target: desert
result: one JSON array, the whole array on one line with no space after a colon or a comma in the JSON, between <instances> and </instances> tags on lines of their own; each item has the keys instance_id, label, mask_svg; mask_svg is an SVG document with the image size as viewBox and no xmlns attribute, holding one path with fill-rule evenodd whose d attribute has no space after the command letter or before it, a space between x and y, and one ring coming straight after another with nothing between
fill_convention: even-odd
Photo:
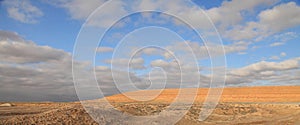
<instances>
[{"instance_id":1,"label":"desert","mask_svg":"<svg viewBox=\"0 0 300 125\"><path fill-rule=\"evenodd\" d=\"M181 125L195 125L199 124L210 125L222 124L231 125L245 125L252 124L256 125L265 124L295 125L300 124L300 86L268 86L264 87L244 87L224 88L223 92L218 105L210 116L204 121L198 121L198 116L208 91L207 87L198 89L197 97L191 108L188 111L176 124ZM83 124L134 124L136 121L131 121L123 117L115 117L111 109L99 108L104 99L88 100L96 103L93 111L99 113L98 117L93 119L86 111L80 102L9 102L13 106L0 107L0 124ZM168 107L177 94L179 89L164 89L158 97L150 101L136 101L128 98L122 94L110 96L105 98L113 107L121 112L130 114L136 116L150 116L161 112ZM132 96L148 96L160 90L147 90L149 91L128 92ZM157 123L160 124L168 124L168 122L164 123ZM144 123L148 125L153 123ZM8 103L7 101L0 104Z\"/></svg>"},{"instance_id":2,"label":"desert","mask_svg":"<svg viewBox=\"0 0 300 125\"><path fill-rule=\"evenodd\" d=\"M0 0L0 125L171 125L175 124L180 125L300 125L300 0Z\"/></svg>"}]
</instances>

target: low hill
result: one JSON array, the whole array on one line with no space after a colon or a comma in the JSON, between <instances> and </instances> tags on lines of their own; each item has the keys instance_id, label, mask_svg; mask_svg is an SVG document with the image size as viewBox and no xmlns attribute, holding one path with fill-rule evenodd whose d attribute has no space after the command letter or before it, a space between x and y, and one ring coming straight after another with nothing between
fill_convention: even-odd
<instances>
[{"instance_id":1,"label":"low hill","mask_svg":"<svg viewBox=\"0 0 300 125\"><path fill-rule=\"evenodd\" d=\"M264 86L260 87L242 87L228 88L224 88L220 99L219 102L247 102L251 103L264 102L277 102L281 103L290 102L288 103L295 102L300 102L300 86ZM144 100L148 98L154 97L156 97L149 101L156 102L165 102L169 103L173 101L178 95L180 89L166 89L164 90L149 90L145 91L129 92L124 94L120 94L107 97L106 99L110 101L111 102L135 102L134 98L135 99L139 99ZM197 89L192 88L188 89L183 89L180 91L185 91L186 94L190 91L198 91L196 97L195 102L203 102L206 98L209 91L209 89L207 88L201 88ZM194 94L187 94L181 97L192 98ZM160 94L157 96L155 95Z\"/></svg>"}]
</instances>

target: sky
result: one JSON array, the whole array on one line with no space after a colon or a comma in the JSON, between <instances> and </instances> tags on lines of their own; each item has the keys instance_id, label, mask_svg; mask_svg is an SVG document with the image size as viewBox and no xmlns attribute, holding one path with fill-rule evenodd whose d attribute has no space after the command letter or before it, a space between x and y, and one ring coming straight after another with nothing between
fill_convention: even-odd
<instances>
[{"instance_id":1,"label":"sky","mask_svg":"<svg viewBox=\"0 0 300 125\"><path fill-rule=\"evenodd\" d=\"M218 0L207 1L203 0L179 0L167 1L147 0L137 1L75 0L0 0L0 101L74 101L80 99L93 99L122 92L152 89L173 88L220 87L261 86L271 86L300 85L300 43L300 2L296 0L253 0L249 1L235 0L226 1Z\"/></svg>"}]
</instances>

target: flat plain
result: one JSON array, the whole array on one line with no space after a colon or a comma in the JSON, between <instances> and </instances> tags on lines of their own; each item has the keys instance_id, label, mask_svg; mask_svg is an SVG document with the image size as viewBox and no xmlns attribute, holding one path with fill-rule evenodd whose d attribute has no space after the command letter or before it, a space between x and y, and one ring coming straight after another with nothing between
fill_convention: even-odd
<instances>
[{"instance_id":1,"label":"flat plain","mask_svg":"<svg viewBox=\"0 0 300 125\"><path fill-rule=\"evenodd\" d=\"M98 113L97 116L92 118L87 112L80 102L67 102L63 103L47 102L1 102L4 103L9 103L13 106L4 107L0 107L0 124L130 124L138 122L124 117L119 117L111 111L115 109L119 110L122 113L126 113L135 116L155 116L169 107L178 96L178 92L182 92L184 98L177 101L182 104L186 101L192 101L188 99L195 99L191 107L188 111L176 124L183 125L189 124L193 125L196 124L213 125L217 124L240 125L257 124L255 125L265 124L296 125L300 124L300 86L267 86L263 87L224 88L218 104L209 117L204 121L198 121L198 117L204 102L210 89L205 88L193 89L177 89L153 90L132 92L110 96L105 98L112 106L108 108L106 103L103 103L104 99L85 101L92 105L88 106L93 109L87 109L91 112ZM143 124L168 124L168 121L172 118L164 118L165 122L148 122ZM137 101L133 99L137 99L144 100L150 97L156 97L152 99L144 101ZM155 96L159 93L157 97Z\"/></svg>"}]
</instances>

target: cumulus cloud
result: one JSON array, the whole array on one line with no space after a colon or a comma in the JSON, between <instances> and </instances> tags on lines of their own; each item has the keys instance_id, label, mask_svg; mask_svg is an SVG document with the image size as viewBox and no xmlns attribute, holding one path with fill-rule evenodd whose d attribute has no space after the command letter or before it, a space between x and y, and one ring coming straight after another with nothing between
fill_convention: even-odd
<instances>
[{"instance_id":1,"label":"cumulus cloud","mask_svg":"<svg viewBox=\"0 0 300 125\"><path fill-rule=\"evenodd\" d=\"M7 50L8 51L0 51L1 56L6 55L6 58L1 58L0 65L0 95L6 95L4 96L0 96L0 100L7 101L72 101L77 100L72 77L72 58L70 54L54 48L40 46L26 40L16 41L8 41L2 40L6 44L11 45L11 47L16 46L15 49L21 54L26 52L26 57L31 60L19 61L23 58L14 59L11 57L18 58ZM104 66L99 66L95 67L95 74L100 87L104 95L108 95L115 94L120 92L116 85L123 88L124 91L133 91L132 84L139 88L146 88L153 83L154 88L160 88L163 84L162 82L167 81L166 86L167 88L190 87L198 87L199 79L200 76L200 87L209 87L212 76L209 74L203 74L197 68L184 62L180 62L173 60L153 60L148 68L162 67L162 70L156 70L152 71L148 74L138 74L135 72L117 68L111 68ZM256 63L240 68L234 69L230 69L226 81L226 85L242 85L246 83L249 84L264 80L264 81L281 84L297 84L300 80L299 75L299 64L300 58L295 58L279 62L268 62L264 61ZM31 53L29 47L30 47L34 50L38 48L38 52L47 52L48 55L59 52L62 57L48 60L33 58L30 57L36 57L35 53ZM87 73L85 72L93 72L93 69L86 69L86 67L91 67L91 63L75 61L82 75ZM143 58L134 58L131 62L135 64L134 69L138 69L145 68ZM85 92L89 98L97 97L94 92L99 90L86 90ZM117 59L115 63L124 66L124 62L128 62L128 60ZM85 81L82 87L88 87L92 81ZM20 50L16 49L19 44L20 44L28 48ZM112 63L111 60L106 63ZM152 77L148 77L150 73ZM284 53L279 54L284 56ZM15 42L17 44L11 44ZM221 76L216 75L221 78Z\"/></svg>"},{"instance_id":2,"label":"cumulus cloud","mask_svg":"<svg viewBox=\"0 0 300 125\"><path fill-rule=\"evenodd\" d=\"M233 26L240 23L240 22L244 20L242 13L244 13L247 11L253 11L254 8L258 6L269 6L277 2L277 0L259 0L245 1L241 2L240 0L233 0L231 1L224 1L220 7L215 7L208 10L206 10L206 11L215 24L220 24L221 26L219 27L223 27L226 28L229 26ZM226 18L223 17L226 16Z\"/></svg>"},{"instance_id":3,"label":"cumulus cloud","mask_svg":"<svg viewBox=\"0 0 300 125\"><path fill-rule=\"evenodd\" d=\"M241 2L240 0L224 1L221 6L208 9L201 10L197 7L191 7L188 2L186 2L179 0L174 0L170 3L166 1L145 0L141 1L138 1L133 5L137 5L133 8L136 8L150 10L163 10L163 11L175 13L184 19L197 28L199 28L204 29L209 27L210 25L208 21L205 19L207 18L205 14L203 13L205 13L212 19L213 23L219 27L220 28L226 28L230 26L235 25L239 23L244 20L242 13L248 11L252 11L255 7L260 6L268 6L273 4L277 2L277 0L259 0L245 1ZM173 18L175 23L180 25L183 23L178 22L178 20ZM222 18L225 14L227 18Z\"/></svg>"},{"instance_id":4,"label":"cumulus cloud","mask_svg":"<svg viewBox=\"0 0 300 125\"><path fill-rule=\"evenodd\" d=\"M202 10L197 7L191 7L190 3L179 0L173 0L172 3L166 1L146 0L142 1L131 1L132 7L128 8L126 9L130 10L136 10L140 9L147 10L157 10L167 12L175 13L197 28L202 28L204 29L211 25L204 13L206 13L219 28L226 28L239 23L244 20L243 13L253 11L254 8L260 6L268 6L272 5L279 0L260 0L246 1L240 2L240 0L224 1L221 6ZM84 1L76 0L61 0L57 1L46 1L52 4L66 9L70 14L71 18L78 20L84 20L98 7L104 4L107 0L93 0L88 2ZM127 3L123 1L111 1L115 4L112 6L108 6L108 5L104 7L107 12L100 12L103 14L96 13L95 18L87 23L92 26L106 27L112 24L116 20L118 15L125 14L129 12L123 7ZM178 25L182 25L181 22L174 18L165 17L165 20L172 21ZM142 15L146 18L149 19L149 15ZM222 18L225 14L228 18Z\"/></svg>"},{"instance_id":5,"label":"cumulus cloud","mask_svg":"<svg viewBox=\"0 0 300 125\"><path fill-rule=\"evenodd\" d=\"M19 41L24 41L22 37L20 37L20 35L15 32L4 31L0 30L0 40L4 40Z\"/></svg>"},{"instance_id":6,"label":"cumulus cloud","mask_svg":"<svg viewBox=\"0 0 300 125\"><path fill-rule=\"evenodd\" d=\"M54 49L48 46L39 46L32 42L27 42L9 41L0 41L0 60L1 62L18 63L36 63L52 61L59 60L63 58L67 55L70 55L62 50Z\"/></svg>"},{"instance_id":7,"label":"cumulus cloud","mask_svg":"<svg viewBox=\"0 0 300 125\"><path fill-rule=\"evenodd\" d=\"M280 46L286 44L283 42L275 42L269 45L272 47Z\"/></svg>"},{"instance_id":8,"label":"cumulus cloud","mask_svg":"<svg viewBox=\"0 0 300 125\"><path fill-rule=\"evenodd\" d=\"M269 28L269 30L276 31L281 31L288 28L299 25L300 23L300 7L294 2L290 2L288 3L279 5L274 7L274 8L266 10L261 12L258 16L260 20L260 24Z\"/></svg>"},{"instance_id":9,"label":"cumulus cloud","mask_svg":"<svg viewBox=\"0 0 300 125\"><path fill-rule=\"evenodd\" d=\"M268 59L275 60L279 60L283 57L286 57L288 55L284 52L282 52L277 56L278 55L272 56Z\"/></svg>"},{"instance_id":10,"label":"cumulus cloud","mask_svg":"<svg viewBox=\"0 0 300 125\"><path fill-rule=\"evenodd\" d=\"M19 64L26 63L37 63L55 61L61 60L65 58L66 57L70 56L70 54L61 50L52 48L48 46L41 46L37 45L33 42L24 40L23 38L16 33L7 31L0 31L0 62L13 63L21 63Z\"/></svg>"},{"instance_id":11,"label":"cumulus cloud","mask_svg":"<svg viewBox=\"0 0 300 125\"><path fill-rule=\"evenodd\" d=\"M194 66L190 65L187 63L182 61L182 62L175 60L168 61L160 59L156 60L152 60L150 64L152 69L150 76L151 82L155 83L155 84L159 85L164 84L161 82L166 82L166 87L173 88L184 87L182 88L194 87L198 87L198 83L202 80L201 85L202 83L202 87L206 87L208 86L208 82L204 82L205 80L209 81L207 77L201 74L200 73L200 66ZM147 75L142 78L148 77ZM161 70L156 70L159 69Z\"/></svg>"},{"instance_id":12,"label":"cumulus cloud","mask_svg":"<svg viewBox=\"0 0 300 125\"><path fill-rule=\"evenodd\" d=\"M248 76L254 73L265 71L275 71L288 70L295 69L299 68L299 58L295 58L297 59L292 59L277 63L275 62L268 62L264 61L249 65L249 66L244 67L237 70L231 71L231 74L239 76Z\"/></svg>"},{"instance_id":13,"label":"cumulus cloud","mask_svg":"<svg viewBox=\"0 0 300 125\"><path fill-rule=\"evenodd\" d=\"M158 48L151 47L149 48L145 48L141 50L143 52L139 52L142 54L151 55L158 55L164 52L162 51L164 50L162 50Z\"/></svg>"},{"instance_id":14,"label":"cumulus cloud","mask_svg":"<svg viewBox=\"0 0 300 125\"><path fill-rule=\"evenodd\" d=\"M183 87L199 87L192 83L198 82L197 76L201 76L201 87L208 87L212 77L209 73L202 74L194 67L185 62L177 62L171 56L177 52L187 52L191 49L199 60L212 56L222 56L224 48L225 54L238 53L244 53L248 49L249 43L241 40L255 38L260 36L264 37L285 30L285 29L299 25L299 6L294 2L284 3L258 13L257 22L250 22L235 26L244 20L243 13L252 11L256 7L265 6L269 6L276 2L275 0L268 0L264 1L260 0L246 1L233 0L231 1L224 1L220 7L215 7L204 10L211 18L214 23L220 28L232 28L224 35L236 41L231 44L222 45L209 45L213 48L209 48L196 42L185 41L185 42L177 42L166 47L171 53L160 50L156 48L148 48L144 49L139 53L149 55L160 55L164 56L166 60L161 59L151 61L149 67L145 65L145 60L139 56L131 60L120 58L103 61L107 64L114 64L112 68L101 66L95 67L97 79L105 95L109 95L119 93L114 80L122 81L118 83L130 92L131 88L125 88L132 83L137 86L142 87L147 87L151 82L159 86L163 80L169 81L167 87L180 87L179 83L184 82ZM24 40L18 34L5 31L0 31L0 94L5 96L0 96L0 100L8 100L12 99L19 100L51 100L56 101L73 100L77 99L74 89L71 72L72 68L71 64L72 60L71 54L64 51L47 46L38 45L33 42ZM256 83L262 81L275 83L299 84L300 79L299 75L299 58L295 58L279 62L270 62L262 61L240 68L230 69L227 77L226 84L231 85L239 85ZM161 5L166 5L164 10L177 13L199 27L205 27L207 23L197 22L203 18L201 10L195 8L191 8L180 0L176 0L171 2L161 1L144 0L135 2L133 7L138 7L146 9L160 9ZM79 0L60 0L56 1L47 1L47 2L65 9L69 12L71 18L77 20L85 20L91 12L106 1L102 0L93 0L88 2ZM36 23L38 18L44 15L42 12L28 1L12 4L15 1L4 1L10 16L15 19L25 23ZM107 15L103 15L89 21L87 25L101 27L106 27L113 23L117 16L127 12L122 6L127 3L118 0L114 6L107 6ZM277 42L270 44L270 46L277 46L285 43L286 39L285 35L294 36L298 36L290 32L282 36L275 37ZM161 67L167 75L167 79L160 70L151 71L149 74L138 74L143 72L149 68L156 68ZM115 49L108 47L99 47L96 52L111 52ZM90 64L83 62L75 61L79 65L91 68ZM278 55L271 58L278 59L287 55L283 52ZM136 72L124 70L129 65L132 70L144 70L141 72ZM152 17L146 14L143 14L144 17ZM98 21L104 18L108 19L105 21ZM86 82L85 85L88 86L90 82ZM93 69L88 69L89 73ZM209 50L211 55L206 52ZM177 24L181 23L173 21Z\"/></svg>"},{"instance_id":15,"label":"cumulus cloud","mask_svg":"<svg viewBox=\"0 0 300 125\"><path fill-rule=\"evenodd\" d=\"M71 18L79 20L83 20L87 18L95 9L103 4L106 0L91 0L87 1L77 0L58 0L54 1L48 1L48 2L57 6L59 6L65 8L69 13L71 17Z\"/></svg>"},{"instance_id":16,"label":"cumulus cloud","mask_svg":"<svg viewBox=\"0 0 300 125\"><path fill-rule=\"evenodd\" d=\"M46 0L46 2L59 7L66 9L69 14L70 14L71 18L77 20L81 21L85 21L90 14L91 14L99 7L104 4L107 0L92 0L88 1L76 0L62 0L54 1ZM93 18L92 18L86 22L88 26L99 27L108 27L114 23L117 19L118 15L124 14L128 12L123 7L125 3L126 2L120 1L109 1L114 4L110 4L102 7L104 11L94 13Z\"/></svg>"},{"instance_id":17,"label":"cumulus cloud","mask_svg":"<svg viewBox=\"0 0 300 125\"><path fill-rule=\"evenodd\" d=\"M223 54L229 54L233 53L242 52L248 49L248 45L249 43L241 41L242 42L237 42L232 44L226 45L213 45L215 44L209 45L201 45L197 42L186 41L184 42L178 42L173 45L165 47L167 48L167 49L172 51L174 54L174 52L183 51L187 51L191 49L197 58L198 59L202 59L206 58L219 56L223 56ZM169 57L170 53L166 53L166 58ZM188 46L185 45L187 44ZM209 42L208 44L210 44Z\"/></svg>"},{"instance_id":18,"label":"cumulus cloud","mask_svg":"<svg viewBox=\"0 0 300 125\"><path fill-rule=\"evenodd\" d=\"M281 58L277 56L271 56L270 59L273 60L279 60Z\"/></svg>"},{"instance_id":19,"label":"cumulus cloud","mask_svg":"<svg viewBox=\"0 0 300 125\"><path fill-rule=\"evenodd\" d=\"M251 85L263 84L258 82L270 82L273 85L279 84L280 85L285 85L283 84L292 85L298 85L300 80L300 76L296 74L299 72L299 63L300 59L299 57L279 62L268 62L264 61L252 64L241 68L233 69L232 69L228 72L227 77L226 84L231 85L241 85L246 84Z\"/></svg>"},{"instance_id":20,"label":"cumulus cloud","mask_svg":"<svg viewBox=\"0 0 300 125\"><path fill-rule=\"evenodd\" d=\"M204 28L211 25L207 23L206 16L203 12L207 13L217 27L219 31L221 31L222 35L235 41L248 40L254 39L259 40L270 35L283 30L287 28L299 25L298 16L297 16L299 8L295 2L291 2L278 5L270 9L264 10L257 15L258 21L256 22L252 21L248 22L244 22L246 17L245 13L254 15L256 10L255 9L259 7L264 9L272 6L279 2L278 0L256 0L239 2L241 0L224 1L220 6L202 10L196 7L192 7L186 2L178 0L172 1L172 4L165 1L144 0L142 1L134 1L131 8L126 8L129 10L143 9L150 10L161 10L178 14L190 23L199 28ZM70 13L71 18L78 20L84 20L98 7L105 3L107 0L93 0L88 2L77 0L61 0L57 1L48 1L48 3L64 8ZM125 2L121 1L114 1L114 6L105 6L106 12L101 12L95 13L95 17L87 22L87 25L101 27L108 27L117 19L118 15L125 14L129 12L124 8ZM279 46L285 43L281 41L276 42L269 46ZM177 19L166 17L165 20L173 19L175 24L182 24ZM145 14L144 17L149 19L149 15ZM287 19L290 21L283 21ZM226 16L226 18L222 17Z\"/></svg>"},{"instance_id":21,"label":"cumulus cloud","mask_svg":"<svg viewBox=\"0 0 300 125\"><path fill-rule=\"evenodd\" d=\"M87 20L87 25L89 26L100 27L104 27L104 28L108 27L112 25L117 21L119 20L119 17L123 17L120 15L126 15L124 14L128 13L125 9L124 4L127 4L123 1L119 1L115 0L117 1L110 1L111 4L105 5L107 6L103 6L102 11L96 11L91 19ZM121 27L125 24L120 23L119 22L117 27Z\"/></svg>"},{"instance_id":22,"label":"cumulus cloud","mask_svg":"<svg viewBox=\"0 0 300 125\"><path fill-rule=\"evenodd\" d=\"M252 21L251 22L247 22L246 25L238 25L236 26L232 29L227 31L225 34L228 38L235 40L247 40L252 39L261 40L261 39L269 36L282 31L289 28L300 25L300 7L294 2L290 2L288 3L284 3L276 6L270 9L265 10L259 13L257 18L260 19L256 22ZM275 42L273 46L276 45ZM277 43L277 45L279 44L281 43Z\"/></svg>"},{"instance_id":23,"label":"cumulus cloud","mask_svg":"<svg viewBox=\"0 0 300 125\"><path fill-rule=\"evenodd\" d=\"M298 37L298 33L294 32L284 32L286 33L282 33L280 34L274 35L275 40L277 40L283 42L288 42L290 40L294 39Z\"/></svg>"},{"instance_id":24,"label":"cumulus cloud","mask_svg":"<svg viewBox=\"0 0 300 125\"><path fill-rule=\"evenodd\" d=\"M56 101L77 100L73 85L71 70L72 58L70 54L61 50L60 50L46 46L40 46L32 42L29 42L23 39L15 33L8 32L6 31L2 31L0 36L9 36L7 40L1 40L0 43L0 86L0 95L6 95L4 96L0 96L0 100L13 101ZM12 38L12 40L8 40Z\"/></svg>"},{"instance_id":25,"label":"cumulus cloud","mask_svg":"<svg viewBox=\"0 0 300 125\"><path fill-rule=\"evenodd\" d=\"M283 33L275 35L274 36L274 40L278 41L276 42L274 42L270 44L271 47L275 47L284 45L289 41L298 37L297 33L293 32L285 32L287 33Z\"/></svg>"},{"instance_id":26,"label":"cumulus cloud","mask_svg":"<svg viewBox=\"0 0 300 125\"><path fill-rule=\"evenodd\" d=\"M144 59L142 58L134 58L130 59L126 58L116 58L114 59L104 60L105 63L110 64L112 65L112 69L113 68L119 69L117 68L126 69L128 67L132 68L133 69L145 69L144 63Z\"/></svg>"},{"instance_id":27,"label":"cumulus cloud","mask_svg":"<svg viewBox=\"0 0 300 125\"><path fill-rule=\"evenodd\" d=\"M23 23L31 23L29 24L37 23L39 18L43 16L43 12L37 7L31 4L29 0L20 1L16 0L5 0L3 3L6 8L7 12L9 17L14 19Z\"/></svg>"},{"instance_id":28,"label":"cumulus cloud","mask_svg":"<svg viewBox=\"0 0 300 125\"><path fill-rule=\"evenodd\" d=\"M284 57L288 55L284 52L281 52L280 55L282 57Z\"/></svg>"},{"instance_id":29,"label":"cumulus cloud","mask_svg":"<svg viewBox=\"0 0 300 125\"><path fill-rule=\"evenodd\" d=\"M104 66L97 66L95 72L96 70L96 75L98 83L104 94L105 95L110 95L120 93L120 91L117 87L117 86L122 87L122 90L130 91L134 91L134 90L131 85L133 85L139 88L142 88L146 86L147 85L145 80L135 75L134 73L122 70L114 69L109 68Z\"/></svg>"},{"instance_id":30,"label":"cumulus cloud","mask_svg":"<svg viewBox=\"0 0 300 125\"><path fill-rule=\"evenodd\" d=\"M97 50L97 52L102 52L103 53L108 52L112 52L114 49L110 47L98 47Z\"/></svg>"},{"instance_id":31,"label":"cumulus cloud","mask_svg":"<svg viewBox=\"0 0 300 125\"><path fill-rule=\"evenodd\" d=\"M175 61L169 62L159 59L160 60L155 60L151 62L151 66L154 67L158 67L167 68L179 66L179 64Z\"/></svg>"}]
</instances>

